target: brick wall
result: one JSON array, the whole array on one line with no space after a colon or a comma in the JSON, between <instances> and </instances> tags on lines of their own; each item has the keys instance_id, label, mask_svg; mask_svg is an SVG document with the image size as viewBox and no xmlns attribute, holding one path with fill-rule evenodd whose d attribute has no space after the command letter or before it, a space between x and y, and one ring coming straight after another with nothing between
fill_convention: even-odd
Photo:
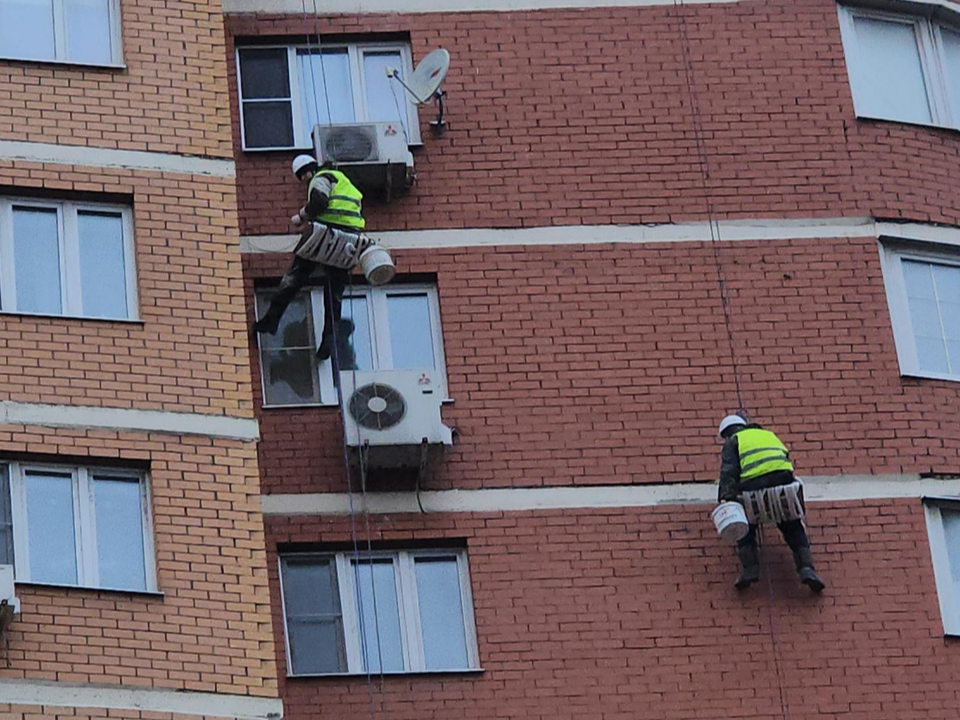
<instances>
[{"instance_id":1,"label":"brick wall","mask_svg":"<svg viewBox=\"0 0 960 720\"><path fill-rule=\"evenodd\" d=\"M35 62L0 61L0 135L2 139L222 157L232 156L223 51L224 36L220 3L210 0L188 3L120 0L124 68L97 68Z\"/></svg>"},{"instance_id":2,"label":"brick wall","mask_svg":"<svg viewBox=\"0 0 960 720\"><path fill-rule=\"evenodd\" d=\"M276 687L257 476L256 451L250 443L156 433L110 432L6 425L0 428L0 456L86 464L114 464L137 468L149 465L159 595L18 585L23 610L5 635L0 677L228 693L275 697Z\"/></svg>"},{"instance_id":3,"label":"brick wall","mask_svg":"<svg viewBox=\"0 0 960 720\"><path fill-rule=\"evenodd\" d=\"M716 277L713 250L709 243L471 248L397 252L400 272L436 274L450 393L455 402L443 408L444 420L460 434L428 483L431 488L461 488L710 481L717 477L719 448L715 435L718 419L738 406ZM875 238L725 243L722 251L746 408L755 419L777 430L792 449L800 474L956 472L960 464L956 439L958 391L954 383L900 378ZM261 410L263 492L344 490L338 410ZM245 256L248 279L282 273L287 256Z\"/></svg>"},{"instance_id":4,"label":"brick wall","mask_svg":"<svg viewBox=\"0 0 960 720\"><path fill-rule=\"evenodd\" d=\"M451 49L454 62L446 85L450 130L442 139L433 138L426 122L434 117L431 107L420 111L425 147L415 154L419 183L409 196L384 207L371 200L366 207L371 230L624 223L663 223L705 218L706 211L682 49L680 16L684 18L710 164L710 195L714 211L721 217L793 217L863 215L952 223L960 221L960 196L951 190L960 183L960 137L954 132L855 118L834 0L772 1L680 7L607 8L488 13L303 17L227 16L227 46L232 60L234 38L293 36L319 31L325 40L365 33L408 33L416 60L438 45ZM229 64L242 234L288 233L287 218L302 203L301 192L288 173L291 153L244 153L240 151L235 65Z\"/></svg>"},{"instance_id":5,"label":"brick wall","mask_svg":"<svg viewBox=\"0 0 960 720\"><path fill-rule=\"evenodd\" d=\"M814 506L809 519L819 565L831 585L825 596L813 596L797 582L787 548L773 534L764 553L772 590L763 581L742 596L733 589L737 561L706 520L707 506L514 513L371 516L372 541L453 538L467 540L482 674L384 677L339 679L281 679L287 720L315 718L318 713L348 719L369 717L371 712L390 718L772 718L953 718L960 698L954 640L944 640L920 500L848 502ZM292 517L268 519L269 550L304 540L349 543L349 519ZM277 564L270 562L273 602L279 607ZM789 715L783 713L777 675L778 661ZM281 640L276 658L283 678L285 659ZM282 617L275 612L275 635L283 637Z\"/></svg>"}]
</instances>

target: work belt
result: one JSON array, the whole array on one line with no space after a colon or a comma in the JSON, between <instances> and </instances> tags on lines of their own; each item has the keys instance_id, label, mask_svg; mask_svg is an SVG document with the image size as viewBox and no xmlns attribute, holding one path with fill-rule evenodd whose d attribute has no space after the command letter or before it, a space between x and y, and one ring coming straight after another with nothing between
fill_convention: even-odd
<instances>
[{"instance_id":1,"label":"work belt","mask_svg":"<svg viewBox=\"0 0 960 720\"><path fill-rule=\"evenodd\" d=\"M778 524L789 521L803 519L805 512L803 493L803 483L797 479L792 483L770 487L752 491L743 491L740 500L744 506L748 521L752 525L761 523Z\"/></svg>"},{"instance_id":2,"label":"work belt","mask_svg":"<svg viewBox=\"0 0 960 720\"><path fill-rule=\"evenodd\" d=\"M313 222L306 227L308 231L312 230L301 242L295 250L296 255L308 261L344 269L351 269L357 265L360 255L370 247L377 244L376 241L362 233L347 232L318 222Z\"/></svg>"}]
</instances>

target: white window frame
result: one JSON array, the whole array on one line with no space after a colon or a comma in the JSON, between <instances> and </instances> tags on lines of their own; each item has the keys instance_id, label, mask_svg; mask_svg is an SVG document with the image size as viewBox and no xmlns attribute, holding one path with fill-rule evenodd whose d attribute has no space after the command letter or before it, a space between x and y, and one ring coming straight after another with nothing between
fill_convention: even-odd
<instances>
[{"instance_id":1,"label":"white window frame","mask_svg":"<svg viewBox=\"0 0 960 720\"><path fill-rule=\"evenodd\" d=\"M928 245L898 238L882 237L880 243L881 265L901 375L951 381L960 381L960 374L947 374L928 371L920 368L902 268L902 260L911 260L925 263L942 264L960 267L960 247L952 244Z\"/></svg>"},{"instance_id":2,"label":"white window frame","mask_svg":"<svg viewBox=\"0 0 960 720\"><path fill-rule=\"evenodd\" d=\"M48 201L4 195L0 200L0 312L48 317L63 317L110 321L139 321L139 314L132 212L130 207L122 205L64 201ZM61 314L20 311L17 306L13 210L15 206L57 212L60 267ZM122 222L127 317L102 317L83 314L79 241L78 212L121 214Z\"/></svg>"},{"instance_id":3,"label":"white window frame","mask_svg":"<svg viewBox=\"0 0 960 720\"><path fill-rule=\"evenodd\" d=\"M336 675L362 675L367 673L363 666L363 650L352 563L356 560L392 559L395 573L404 670L374 672L378 675L399 675L415 673L467 673L481 670L480 666L474 608L466 549L459 548L399 551L382 551L364 552L356 556L352 553L284 553L278 560L287 672L287 677L312 677ZM284 558L333 560L336 570L347 667L347 671L339 673L295 673L293 668L287 623L286 601L284 596L282 563ZM415 570L416 559L426 557L456 557L459 576L466 649L469 667L428 670L426 665Z\"/></svg>"},{"instance_id":4,"label":"white window frame","mask_svg":"<svg viewBox=\"0 0 960 720\"><path fill-rule=\"evenodd\" d=\"M924 498L923 502L932 561L944 634L951 636L960 636L960 594L956 590L953 580L950 559L941 511L941 506L960 513L960 498Z\"/></svg>"},{"instance_id":5,"label":"white window frame","mask_svg":"<svg viewBox=\"0 0 960 720\"><path fill-rule=\"evenodd\" d=\"M935 3L909 3L916 6L916 12L892 12L848 5L838 5L842 39L848 72L848 76L857 116L913 124L928 125L901 118L868 114L863 109L865 105L857 80L866 61L861 57L854 18L864 18L912 25L915 29L923 74L931 117L930 126L943 128L960 129L960 118L954 117L950 100L945 51L941 31L942 26L960 33L960 4L949 14L949 20L942 20L935 11L942 6ZM894 7L904 7L902 3Z\"/></svg>"},{"instance_id":6,"label":"white window frame","mask_svg":"<svg viewBox=\"0 0 960 720\"><path fill-rule=\"evenodd\" d=\"M52 464L10 462L1 471L9 473L13 529L15 580L22 583L66 587L76 587L136 593L157 593L156 563L153 534L152 506L146 473L106 467L68 466ZM72 480L77 575L78 579L76 585L31 580L29 549L29 523L25 475L29 471L46 472L61 475L69 474ZM141 518L144 552L145 589L103 587L100 583L93 479L100 475L139 483L141 495Z\"/></svg>"},{"instance_id":7,"label":"white window frame","mask_svg":"<svg viewBox=\"0 0 960 720\"><path fill-rule=\"evenodd\" d=\"M368 52L400 52L403 76L409 78L413 71L412 53L409 45L405 43L360 43L325 43L321 45L242 45L237 47L235 57L242 147L245 152L269 152L279 150L312 150L313 146L309 131L304 132L302 86L297 58L298 51L305 50L313 52L347 50L351 85L353 93L355 124L370 123L366 92L366 81L363 66L363 55ZM286 49L289 81L290 86L286 97L263 99L257 98L245 100L243 96L240 53L248 49ZM247 147L245 129L244 102L282 102L290 99L294 141L293 146ZM406 113L402 123L407 137L408 145L422 145L417 105L408 92L398 86L396 90L397 100L406 105Z\"/></svg>"},{"instance_id":8,"label":"white window frame","mask_svg":"<svg viewBox=\"0 0 960 720\"><path fill-rule=\"evenodd\" d=\"M364 372L388 372L393 370L391 344L388 321L387 295L409 294L414 295L427 294L433 340L435 366L440 392L448 400L446 366L441 325L438 289L435 284L418 283L414 284L394 284L378 287L356 285L347 288L343 300L343 308L349 308L350 297L367 297L368 321L371 332L371 347L373 358L373 370ZM320 402L281 405L266 403L266 375L264 371L262 346L258 335L261 389L264 409L296 408L338 405L338 397L334 382L332 361L328 359L318 364ZM310 293L315 340L319 342L324 322L324 289L322 286L303 290ZM259 293L255 293L255 305L257 317L261 317L267 308L260 302Z\"/></svg>"},{"instance_id":9,"label":"white window frame","mask_svg":"<svg viewBox=\"0 0 960 720\"><path fill-rule=\"evenodd\" d=\"M54 44L55 56L51 58L21 57L9 54L0 47L0 59L21 60L31 62L49 63L95 67L112 67L123 68L122 28L120 0L109 0L108 5L111 45L111 60L107 62L96 62L71 60L67 56L67 34L66 13L64 7L64 0L53 0Z\"/></svg>"}]
</instances>

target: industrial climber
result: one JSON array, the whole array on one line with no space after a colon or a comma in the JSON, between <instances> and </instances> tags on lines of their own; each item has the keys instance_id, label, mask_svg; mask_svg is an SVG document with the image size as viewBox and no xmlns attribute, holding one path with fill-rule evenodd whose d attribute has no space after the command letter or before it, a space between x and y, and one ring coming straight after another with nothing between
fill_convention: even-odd
<instances>
[{"instance_id":1,"label":"industrial climber","mask_svg":"<svg viewBox=\"0 0 960 720\"><path fill-rule=\"evenodd\" d=\"M333 350L334 325L340 322L343 295L349 279L349 269L359 252L373 242L362 233L365 223L362 213L362 194L347 177L330 163L320 166L311 155L299 155L293 160L292 169L295 176L307 189L307 202L290 220L301 232L301 238L294 251L294 262L284 275L265 315L254 324L254 330L259 333L274 334L288 305L302 288L317 267L321 267L327 279L324 325L317 356L321 361L329 358Z\"/></svg>"},{"instance_id":2,"label":"industrial climber","mask_svg":"<svg viewBox=\"0 0 960 720\"><path fill-rule=\"evenodd\" d=\"M745 503L751 522L748 533L738 543L738 555L743 569L734 586L743 590L759 580L760 572L754 508L761 514L764 508L777 517L777 525L792 552L801 582L815 592L823 591L825 584L815 571L808 538L804 529L802 487L795 477L788 449L773 432L763 429L759 424L747 423L740 415L729 415L722 420L719 429L720 436L725 442L722 453L718 496L720 502L732 501Z\"/></svg>"}]
</instances>

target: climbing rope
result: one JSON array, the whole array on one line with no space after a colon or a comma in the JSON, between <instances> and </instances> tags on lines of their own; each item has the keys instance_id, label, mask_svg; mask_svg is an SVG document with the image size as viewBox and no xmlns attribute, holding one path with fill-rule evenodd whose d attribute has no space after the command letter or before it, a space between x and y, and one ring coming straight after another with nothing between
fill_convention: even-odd
<instances>
[{"instance_id":1,"label":"climbing rope","mask_svg":"<svg viewBox=\"0 0 960 720\"><path fill-rule=\"evenodd\" d=\"M694 67L690 56L686 17L683 0L674 0L674 6L677 11L679 35L683 59L686 89L688 93L696 142L702 190L706 207L718 287L720 295L729 352L729 358L734 380L739 413L742 417L746 417L744 397L736 348L731 309L722 254L722 241L719 223L715 218L710 186L710 157L704 133L699 93L696 88ZM789 705L778 624L775 609L775 598L766 555L761 545L757 548L761 555L768 592L767 604L770 640L774 651L774 659L782 714L785 720L790 720Z\"/></svg>"}]
</instances>

